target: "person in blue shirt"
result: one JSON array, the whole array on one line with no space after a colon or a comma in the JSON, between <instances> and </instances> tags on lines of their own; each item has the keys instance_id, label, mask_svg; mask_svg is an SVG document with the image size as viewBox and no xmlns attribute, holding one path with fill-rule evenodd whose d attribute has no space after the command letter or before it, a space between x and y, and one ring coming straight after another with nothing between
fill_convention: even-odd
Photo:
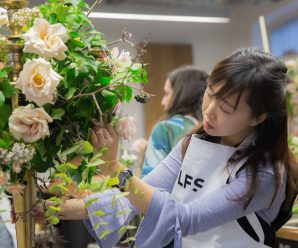
<instances>
[{"instance_id":1,"label":"person in blue shirt","mask_svg":"<svg viewBox=\"0 0 298 248\"><path fill-rule=\"evenodd\" d=\"M164 109L165 113L161 121L158 122L153 129L150 135L145 154L143 166L143 171L142 175L145 176L165 158L185 133L189 132L199 121L202 121L202 113L200 108L207 83L208 75L205 71L201 70L197 67L188 65L189 66L180 67L170 72L164 86L164 95L161 104Z\"/></svg>"}]
</instances>

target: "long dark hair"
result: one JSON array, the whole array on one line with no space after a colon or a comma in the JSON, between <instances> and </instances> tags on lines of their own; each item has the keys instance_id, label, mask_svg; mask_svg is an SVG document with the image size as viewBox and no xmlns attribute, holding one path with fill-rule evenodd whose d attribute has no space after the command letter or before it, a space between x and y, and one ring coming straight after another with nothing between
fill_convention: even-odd
<instances>
[{"instance_id":1,"label":"long dark hair","mask_svg":"<svg viewBox=\"0 0 298 248\"><path fill-rule=\"evenodd\" d=\"M173 94L170 101L169 107L166 111L166 114L163 119L167 119L177 114L185 115L191 113L197 120L201 121L202 117L201 106L203 95L205 91L207 83L208 74L204 71L194 66L187 65L176 69L169 73L168 78L170 82L171 86L173 90Z\"/></svg>"},{"instance_id":2,"label":"long dark hair","mask_svg":"<svg viewBox=\"0 0 298 248\"><path fill-rule=\"evenodd\" d=\"M268 117L261 123L254 128L256 138L254 146L250 146L244 151L239 151L230 158L228 165L229 166L243 157L248 157L246 169L250 172L252 176L246 192L237 199L245 203L246 208L257 190L257 177L258 167L264 165L269 160L274 167L275 175L275 189L272 203L278 191L282 178L285 172L287 177L286 198L283 204L283 208L289 208L297 194L298 184L298 173L297 164L291 151L288 144L288 129L287 108L285 96L286 78L287 69L284 63L275 58L271 55L255 48L245 48L236 51L231 55L217 64L211 73L208 84L211 86L218 84L224 84L213 97L223 99L233 94L238 94L238 103L243 92L247 90L248 94L246 101L250 107L254 118L260 117L264 113ZM183 146L183 154L185 154L191 135L204 132L203 126L198 126L186 136Z\"/></svg>"}]
</instances>

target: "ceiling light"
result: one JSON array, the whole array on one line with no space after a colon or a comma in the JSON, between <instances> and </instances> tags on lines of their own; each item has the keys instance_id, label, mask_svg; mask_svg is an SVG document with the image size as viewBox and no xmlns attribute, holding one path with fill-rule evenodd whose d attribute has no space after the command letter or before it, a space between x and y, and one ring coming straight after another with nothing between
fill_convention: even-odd
<instances>
[{"instance_id":1,"label":"ceiling light","mask_svg":"<svg viewBox=\"0 0 298 248\"><path fill-rule=\"evenodd\" d=\"M111 19L132 20L156 21L175 22L184 22L205 23L228 23L230 20L230 18L222 17L215 17L193 16L189 16L167 15L161 15L141 14L119 13L96 12L95 12L93 12L88 16L92 18Z\"/></svg>"}]
</instances>

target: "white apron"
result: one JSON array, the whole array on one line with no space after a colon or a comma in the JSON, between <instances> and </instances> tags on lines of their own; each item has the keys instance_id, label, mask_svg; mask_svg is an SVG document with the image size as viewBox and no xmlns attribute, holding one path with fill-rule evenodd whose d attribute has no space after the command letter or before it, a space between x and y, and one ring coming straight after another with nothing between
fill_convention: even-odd
<instances>
[{"instance_id":1,"label":"white apron","mask_svg":"<svg viewBox=\"0 0 298 248\"><path fill-rule=\"evenodd\" d=\"M193 135L189 145L179 174L172 193L177 200L181 202L186 203L191 201L216 190L222 186L227 184L227 179L233 180L241 166L245 163L246 159L244 159L237 164L229 174L226 168L227 162L231 156L236 150L236 148L213 143L199 139L197 135ZM189 235L182 239L182 248L258 248L269 247L264 244L264 233L261 225L255 213L245 216L259 238L260 242L255 241L252 237L243 230L236 220L195 235ZM240 146L245 145L243 144L249 140L245 140Z\"/></svg>"}]
</instances>

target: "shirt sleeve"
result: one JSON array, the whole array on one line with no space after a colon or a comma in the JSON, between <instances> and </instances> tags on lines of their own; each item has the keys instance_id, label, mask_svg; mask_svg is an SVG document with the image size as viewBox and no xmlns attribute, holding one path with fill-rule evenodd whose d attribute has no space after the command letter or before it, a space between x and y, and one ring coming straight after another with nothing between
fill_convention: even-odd
<instances>
[{"instance_id":1,"label":"shirt sleeve","mask_svg":"<svg viewBox=\"0 0 298 248\"><path fill-rule=\"evenodd\" d=\"M124 233L119 230L124 226L128 224L131 220L137 213L136 209L130 204L129 200L125 197L120 196L121 192L118 189L108 190L102 193L93 194L85 198L85 203L91 205L87 207L88 219L84 220L85 225L91 235L95 238L101 248L111 248L120 240Z\"/></svg>"},{"instance_id":2,"label":"shirt sleeve","mask_svg":"<svg viewBox=\"0 0 298 248\"><path fill-rule=\"evenodd\" d=\"M100 246L106 248L113 247L120 239L122 235L119 235L118 232L122 226L130 222L133 216L137 215L138 213L137 209L131 204L127 198L121 197L117 200L116 205L112 208L115 195L120 194L119 190L116 189L112 190L108 190L104 192L91 195L85 198L85 203L92 202L92 199L97 199L91 205L87 207L89 218L84 221L86 227L90 233L97 241ZM153 187L161 191L171 192L177 177L179 171L181 167L181 148L182 142L179 142L169 155L164 160L152 173L144 178L144 181ZM126 209L129 211L120 217L116 217L116 214ZM109 233L106 237L106 239L99 238L103 233L104 231ZM167 181L163 179L167 177Z\"/></svg>"},{"instance_id":3,"label":"shirt sleeve","mask_svg":"<svg viewBox=\"0 0 298 248\"><path fill-rule=\"evenodd\" d=\"M172 195L167 192L155 191L146 215L138 231L136 239L136 247L148 248L151 247L163 247L175 239L175 245L181 241L181 237L206 231L210 229L224 224L237 219L250 213L266 211L269 207L274 193L275 176L272 170L266 170L258 173L258 184L256 192L252 200L245 210L243 204L234 200L246 190L248 179L248 174L244 171L240 172L237 178L232 182L209 194L188 203L181 203L176 201ZM285 195L285 182L282 182L282 186L279 191L275 200L270 208L274 210L271 214L271 221L275 218L278 212Z\"/></svg>"}]
</instances>

